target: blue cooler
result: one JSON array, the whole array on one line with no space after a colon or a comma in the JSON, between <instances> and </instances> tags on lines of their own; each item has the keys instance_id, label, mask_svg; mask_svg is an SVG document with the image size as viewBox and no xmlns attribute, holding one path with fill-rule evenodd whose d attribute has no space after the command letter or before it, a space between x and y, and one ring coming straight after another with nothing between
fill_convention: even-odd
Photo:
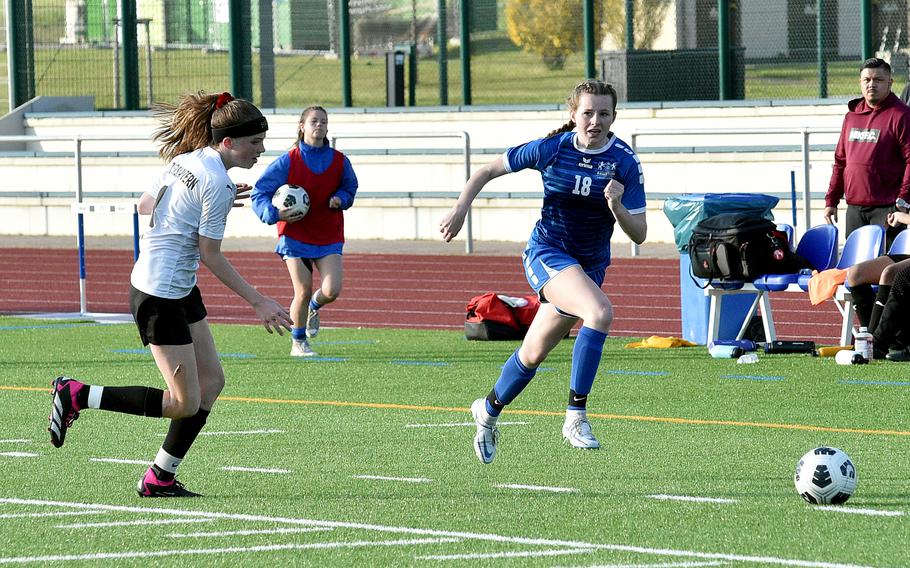
<instances>
[{"instance_id":1,"label":"blue cooler","mask_svg":"<svg viewBox=\"0 0 910 568\"><path fill-rule=\"evenodd\" d=\"M773 221L772 209L778 204L778 198L764 194L746 193L714 193L710 194L684 194L666 199L664 206L664 212L674 227L675 242L680 253L680 278L682 333L683 338L699 344L706 344L709 324L710 299L705 293L706 280L698 278L698 286L692 277L687 247L693 230L698 223L704 219L722 213L750 212ZM755 298L755 294L742 293L720 296L722 318L720 323L717 339L735 339Z\"/></svg>"}]
</instances>

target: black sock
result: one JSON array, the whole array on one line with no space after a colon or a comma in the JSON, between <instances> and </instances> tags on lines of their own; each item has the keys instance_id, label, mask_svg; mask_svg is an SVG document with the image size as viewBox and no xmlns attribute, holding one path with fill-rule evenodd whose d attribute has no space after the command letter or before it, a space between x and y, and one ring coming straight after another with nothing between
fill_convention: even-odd
<instances>
[{"instance_id":1,"label":"black sock","mask_svg":"<svg viewBox=\"0 0 910 568\"><path fill-rule=\"evenodd\" d=\"M491 389L491 390L486 399L489 403L492 408L498 412L496 413L501 413L505 406L504 404L500 403L496 396L495 390Z\"/></svg>"},{"instance_id":2,"label":"black sock","mask_svg":"<svg viewBox=\"0 0 910 568\"><path fill-rule=\"evenodd\" d=\"M890 285L880 285L878 291L875 302L872 308L869 320L868 331L873 334L879 322L884 307L890 294L892 286Z\"/></svg>"},{"instance_id":3,"label":"black sock","mask_svg":"<svg viewBox=\"0 0 910 568\"><path fill-rule=\"evenodd\" d=\"M88 408L88 397L91 386L86 384L76 395L76 403L80 409L84 409Z\"/></svg>"},{"instance_id":4,"label":"black sock","mask_svg":"<svg viewBox=\"0 0 910 568\"><path fill-rule=\"evenodd\" d=\"M161 468L156 464L153 464L151 468L158 480L166 482L175 479L176 474L165 470Z\"/></svg>"},{"instance_id":5,"label":"black sock","mask_svg":"<svg viewBox=\"0 0 910 568\"><path fill-rule=\"evenodd\" d=\"M871 284L859 284L850 288L854 306L860 325L868 328L875 299L875 295Z\"/></svg>"},{"instance_id":6,"label":"black sock","mask_svg":"<svg viewBox=\"0 0 910 568\"><path fill-rule=\"evenodd\" d=\"M581 409L585 409L588 396L587 394L583 395L577 394L574 390L570 388L569 395L569 399L568 406L575 408Z\"/></svg>"},{"instance_id":7,"label":"black sock","mask_svg":"<svg viewBox=\"0 0 910 568\"><path fill-rule=\"evenodd\" d=\"M99 405L100 409L148 417L162 417L163 390L150 387L132 386L128 387L104 387Z\"/></svg>"},{"instance_id":8,"label":"black sock","mask_svg":"<svg viewBox=\"0 0 910 568\"><path fill-rule=\"evenodd\" d=\"M194 415L189 417L171 420L168 432L162 447L167 453L182 460L206 423L210 410L205 410L201 409Z\"/></svg>"}]
</instances>

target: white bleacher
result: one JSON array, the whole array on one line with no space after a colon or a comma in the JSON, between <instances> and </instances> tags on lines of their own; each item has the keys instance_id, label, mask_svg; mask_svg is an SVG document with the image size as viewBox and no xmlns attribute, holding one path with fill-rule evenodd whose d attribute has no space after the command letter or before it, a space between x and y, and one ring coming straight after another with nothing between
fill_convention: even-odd
<instances>
[{"instance_id":1,"label":"white bleacher","mask_svg":"<svg viewBox=\"0 0 910 568\"><path fill-rule=\"evenodd\" d=\"M395 139L341 139L337 147L348 154L360 179L359 201L346 215L346 234L353 239L438 239L437 222L451 206L464 181L465 167L459 140ZM662 211L665 196L679 193L740 192L790 193L790 172L802 170L798 136L753 133L733 136L638 136L638 144L650 198L648 206L649 242L673 242L673 230ZM156 124L145 112L40 112L20 115L21 133L40 137L133 135L139 139L82 142L82 183L87 200L130 200L156 177L162 165L148 139ZM387 109L329 109L331 135L425 132L467 132L470 137L472 170L488 162L506 147L541 136L565 122L568 113L554 105L549 107L391 110ZM5 182L0 190L0 234L75 234L70 205L76 187L72 141L53 140L21 144L15 149L0 144L0 160ZM763 101L737 102L727 106L630 104L620 108L613 131L628 141L634 132L671 129L839 128L846 107L843 101L783 106ZM536 172L521 172L492 181L475 202L473 236L477 240L524 241L539 215L541 188ZM267 163L289 147L295 138L298 110L266 111L270 124L267 152L253 169L231 171L235 181L253 183ZM826 191L836 134L820 134L812 138L810 190L817 195ZM245 208L228 224L230 236L270 236L274 233ZM128 222L98 217L86 228L87 234L129 234ZM790 201L783 198L775 213L778 221L791 222ZM813 204L813 222L819 222L823 205L818 198ZM0 122L0 132L9 133L9 126ZM626 241L620 231L615 240Z\"/></svg>"}]
</instances>

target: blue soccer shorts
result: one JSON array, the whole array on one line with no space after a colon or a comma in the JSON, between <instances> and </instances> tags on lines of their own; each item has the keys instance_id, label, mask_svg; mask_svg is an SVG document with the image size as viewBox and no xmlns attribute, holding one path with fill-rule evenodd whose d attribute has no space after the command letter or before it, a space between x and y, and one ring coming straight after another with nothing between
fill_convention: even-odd
<instances>
[{"instance_id":1,"label":"blue soccer shorts","mask_svg":"<svg viewBox=\"0 0 910 568\"><path fill-rule=\"evenodd\" d=\"M557 248L537 243L528 246L522 254L522 260L526 277L530 286L538 295L543 303L547 301L542 292L545 285L555 276L571 266L580 266L597 287L601 287L604 281L606 266L590 270L586 270L579 261L564 251Z\"/></svg>"}]
</instances>

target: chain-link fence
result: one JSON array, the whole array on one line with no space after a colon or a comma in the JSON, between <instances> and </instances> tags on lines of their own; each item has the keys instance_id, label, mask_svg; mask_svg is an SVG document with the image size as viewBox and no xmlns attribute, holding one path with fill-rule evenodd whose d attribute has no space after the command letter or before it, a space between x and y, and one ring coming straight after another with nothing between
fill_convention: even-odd
<instances>
[{"instance_id":1,"label":"chain-link fence","mask_svg":"<svg viewBox=\"0 0 910 568\"><path fill-rule=\"evenodd\" d=\"M586 52L584 0L241 0L252 24L243 32L252 48L251 97L262 106L296 109L310 105L376 107L398 103L408 106L550 104L562 102L570 88L587 74L589 57L594 56L596 74L617 86L623 101L650 101L744 99L805 99L858 96L859 65L863 55L863 31L858 1L826 0L596 0L592 3L595 53ZM138 91L139 108L155 100L172 100L189 90L223 91L232 85L231 20L235 0L136 0L135 67L124 69L118 0L5 0L17 45L6 46L6 15L0 15L3 47L0 112L8 109L10 86L32 95L91 95L97 109L125 109L124 78ZM908 0L873 0L871 16L873 50L891 59L897 92L907 80ZM726 60L718 56L719 29L726 30ZM7 61L13 61L13 83L7 81ZM347 64L351 75L347 85L344 71Z\"/></svg>"}]
</instances>

